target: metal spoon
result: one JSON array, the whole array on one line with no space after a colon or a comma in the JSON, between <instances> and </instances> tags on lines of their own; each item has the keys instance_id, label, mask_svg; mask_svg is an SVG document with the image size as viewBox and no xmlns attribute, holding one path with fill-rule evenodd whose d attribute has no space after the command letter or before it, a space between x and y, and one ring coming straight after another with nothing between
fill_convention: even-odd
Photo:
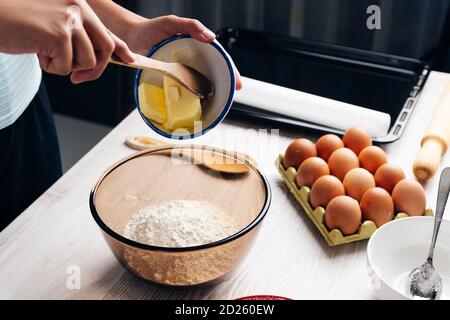
<instances>
[{"instance_id":1,"label":"metal spoon","mask_svg":"<svg viewBox=\"0 0 450 320\"><path fill-rule=\"evenodd\" d=\"M189 90L203 99L211 94L212 88L210 81L200 72L184 64L175 62L172 63L164 62L134 53L135 61L131 63L125 63L113 55L108 62L120 65L141 69L155 70L163 73L185 87Z\"/></svg>"},{"instance_id":2,"label":"metal spoon","mask_svg":"<svg viewBox=\"0 0 450 320\"><path fill-rule=\"evenodd\" d=\"M406 291L410 294L412 298L418 298L430 300L439 300L442 290L442 282L438 273L433 266L433 255L440 226L450 191L450 168L448 167L442 171L439 184L434 227L431 245L426 262L422 265L414 269L409 275L406 284Z\"/></svg>"}]
</instances>

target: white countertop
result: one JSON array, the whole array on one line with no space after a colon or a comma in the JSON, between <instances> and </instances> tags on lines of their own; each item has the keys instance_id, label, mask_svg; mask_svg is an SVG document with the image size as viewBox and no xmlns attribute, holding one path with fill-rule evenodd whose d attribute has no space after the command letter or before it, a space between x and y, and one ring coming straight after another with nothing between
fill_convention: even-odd
<instances>
[{"instance_id":1,"label":"white countertop","mask_svg":"<svg viewBox=\"0 0 450 320\"><path fill-rule=\"evenodd\" d=\"M295 299L370 299L375 297L367 276L366 263L366 241L330 248L282 183L274 167L274 161L294 137L306 136L301 130L281 130L279 139L273 136L267 140L261 133L256 137L259 123L254 124L242 120L228 119L213 131L195 142L246 152L255 158L269 179L273 194L272 204L254 245L249 254L230 280L214 286L185 289L175 289L156 286L135 277L118 264L110 251L89 211L88 200L90 190L100 175L112 164L133 152L122 143L128 135L149 135L150 131L134 111L123 121L5 230L0 233L0 299L221 299L232 299L253 294L269 294L285 296ZM412 177L412 163L419 148L419 142L434 108L446 84L450 79L450 74L432 72L422 93L419 102L401 139L384 147L392 162L402 165L408 176ZM438 175L425 185L429 207L434 207L437 188ZM74 271L79 269L81 277L80 289L74 289L66 285ZM450 155L442 163L450 166Z\"/></svg>"}]
</instances>

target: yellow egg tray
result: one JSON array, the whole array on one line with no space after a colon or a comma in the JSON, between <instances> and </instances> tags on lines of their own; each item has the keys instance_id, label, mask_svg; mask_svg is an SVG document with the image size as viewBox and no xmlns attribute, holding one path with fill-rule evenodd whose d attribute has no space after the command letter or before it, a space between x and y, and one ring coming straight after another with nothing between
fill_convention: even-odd
<instances>
[{"instance_id":1,"label":"yellow egg tray","mask_svg":"<svg viewBox=\"0 0 450 320\"><path fill-rule=\"evenodd\" d=\"M321 207L314 209L310 206L309 199L310 187L304 186L299 189L296 183L296 177L297 173L295 169L291 167L287 170L285 170L282 164L283 155L280 155L276 161L277 168L282 177L284 182L304 210L307 215L312 221L323 236L329 246L336 246L357 241L368 239L376 231L377 227L373 221L367 220L362 223L357 233L352 235L346 236L343 235L340 230L336 229L329 231L325 223L325 209ZM397 213L394 219L408 217L407 213ZM433 216L433 212L432 209L427 209L424 214L426 216Z\"/></svg>"}]
</instances>

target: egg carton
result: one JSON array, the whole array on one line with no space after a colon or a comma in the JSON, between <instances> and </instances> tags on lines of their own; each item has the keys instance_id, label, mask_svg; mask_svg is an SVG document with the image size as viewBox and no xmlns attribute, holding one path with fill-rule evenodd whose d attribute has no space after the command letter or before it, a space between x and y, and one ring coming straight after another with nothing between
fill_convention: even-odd
<instances>
[{"instance_id":1,"label":"egg carton","mask_svg":"<svg viewBox=\"0 0 450 320\"><path fill-rule=\"evenodd\" d=\"M299 189L296 183L296 178L297 172L292 166L287 170L285 170L282 164L283 157L281 154L276 161L277 168L282 177L284 182L296 199L300 204L309 218L311 219L326 241L329 246L336 246L357 241L368 239L375 232L377 228L374 222L369 220L364 221L359 228L357 233L352 235L344 236L339 229L335 229L329 231L325 223L325 210L322 206L315 209L312 208L309 202L310 187L304 186ZM407 213L397 213L393 219L398 219L408 217ZM433 213L432 209L427 209L424 214L426 216L433 216Z\"/></svg>"}]
</instances>

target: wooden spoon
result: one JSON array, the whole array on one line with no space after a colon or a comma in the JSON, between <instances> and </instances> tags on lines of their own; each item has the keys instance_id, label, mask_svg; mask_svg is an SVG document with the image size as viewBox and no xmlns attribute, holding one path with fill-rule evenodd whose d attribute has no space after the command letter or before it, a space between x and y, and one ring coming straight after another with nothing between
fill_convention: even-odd
<instances>
[{"instance_id":1,"label":"wooden spoon","mask_svg":"<svg viewBox=\"0 0 450 320\"><path fill-rule=\"evenodd\" d=\"M212 87L210 81L200 72L184 64L175 62L171 63L164 62L153 59L134 53L135 61L132 63L125 63L114 56L111 57L109 61L111 63L134 68L157 71L161 72L174 80L201 98L208 97L212 92Z\"/></svg>"},{"instance_id":2,"label":"wooden spoon","mask_svg":"<svg viewBox=\"0 0 450 320\"><path fill-rule=\"evenodd\" d=\"M221 153L217 153L213 152L210 157L202 157L201 161L200 161L202 165L212 170L220 172L229 173L234 173L236 174L249 172L250 168L246 165L235 159L227 155ZM165 145L170 146L171 144L166 143L162 141L149 137L143 136L131 136L126 139L125 144L129 147L136 150L145 150L152 147L160 145L164 146ZM251 163L256 166L257 165L256 161L247 155L242 153L236 152L236 154L241 156Z\"/></svg>"}]
</instances>

